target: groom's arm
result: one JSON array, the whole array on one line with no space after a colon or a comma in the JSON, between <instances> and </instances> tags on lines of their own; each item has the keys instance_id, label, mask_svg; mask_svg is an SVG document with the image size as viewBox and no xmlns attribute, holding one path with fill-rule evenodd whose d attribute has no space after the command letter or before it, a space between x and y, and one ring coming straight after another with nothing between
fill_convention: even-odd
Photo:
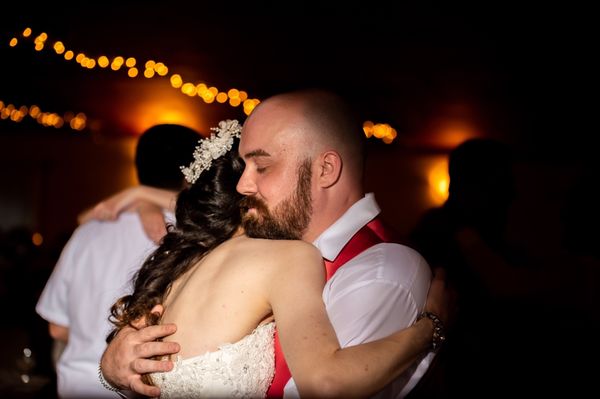
<instances>
[{"instance_id":1,"label":"groom's arm","mask_svg":"<svg viewBox=\"0 0 600 399\"><path fill-rule=\"evenodd\" d=\"M161 394L158 387L148 385L143 382L141 376L147 373L171 371L174 364L170 361L162 361L150 359L155 356L175 354L180 350L179 344L172 342L158 342L157 339L173 334L176 330L175 324L166 324L144 327L137 329L130 327L125 327L117 334L107 347L101 359L101 372L105 379L116 388L130 390L148 396L157 397Z\"/></svg>"}]
</instances>

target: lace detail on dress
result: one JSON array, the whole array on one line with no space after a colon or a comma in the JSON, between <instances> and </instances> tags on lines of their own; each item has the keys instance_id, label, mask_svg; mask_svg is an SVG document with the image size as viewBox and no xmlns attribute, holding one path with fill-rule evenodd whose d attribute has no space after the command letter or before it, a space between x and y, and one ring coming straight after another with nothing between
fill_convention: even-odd
<instances>
[{"instance_id":1,"label":"lace detail on dress","mask_svg":"<svg viewBox=\"0 0 600 399\"><path fill-rule=\"evenodd\" d=\"M185 359L177 359L173 370L169 372L151 374L153 383L161 389L161 398L167 399L174 398L264 398L274 375L274 335L275 323L271 322L258 327L251 333L235 343L221 345L217 351L211 352Z\"/></svg>"}]
</instances>

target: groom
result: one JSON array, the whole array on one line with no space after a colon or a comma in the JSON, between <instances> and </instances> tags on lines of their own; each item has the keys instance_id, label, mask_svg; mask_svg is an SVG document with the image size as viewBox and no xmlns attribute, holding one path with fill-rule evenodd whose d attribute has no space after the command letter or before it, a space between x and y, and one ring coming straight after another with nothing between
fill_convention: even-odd
<instances>
[{"instance_id":1,"label":"groom","mask_svg":"<svg viewBox=\"0 0 600 399\"><path fill-rule=\"evenodd\" d=\"M248 236L270 238L299 238L312 243L319 248L325 260L328 280L322 296L328 313L342 347L374 340L411 325L425 305L431 274L427 263L417 252L405 246L391 242L391 236L378 218L379 208L372 194L365 194L362 185L364 162L363 138L359 122L344 102L332 93L315 90L308 90L278 95L263 101L245 121L238 151L247 164L237 187L239 192L247 196L244 226ZM151 356L176 353L179 349L177 343L153 341L176 331L176 326L167 324L138 329L124 329L106 349L101 364L104 377L115 386L127 388L149 396L158 396L159 389L142 384L140 373L171 370L172 362L149 360ZM428 367L432 358L431 354L421 358L416 364L376 396L389 398L403 397L412 389ZM269 392L272 397L291 396L299 396L281 354L277 350L275 379Z\"/></svg>"}]
</instances>

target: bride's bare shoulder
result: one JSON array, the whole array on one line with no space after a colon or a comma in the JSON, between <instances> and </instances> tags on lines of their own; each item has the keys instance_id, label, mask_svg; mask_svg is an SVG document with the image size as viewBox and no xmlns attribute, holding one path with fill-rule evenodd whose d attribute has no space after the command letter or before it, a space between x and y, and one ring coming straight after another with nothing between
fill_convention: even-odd
<instances>
[{"instance_id":1,"label":"bride's bare shoulder","mask_svg":"<svg viewBox=\"0 0 600 399\"><path fill-rule=\"evenodd\" d=\"M304 257L311 256L321 257L318 249L311 244L300 240L280 240L262 239L250 238L243 235L232 240L232 244L236 249L262 257L283 256L287 257L300 256Z\"/></svg>"}]
</instances>

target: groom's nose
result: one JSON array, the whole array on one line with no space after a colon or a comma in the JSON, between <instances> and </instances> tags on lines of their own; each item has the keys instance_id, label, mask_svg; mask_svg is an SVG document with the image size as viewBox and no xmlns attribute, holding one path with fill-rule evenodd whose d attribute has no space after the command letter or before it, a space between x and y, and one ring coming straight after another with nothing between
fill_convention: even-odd
<instances>
[{"instance_id":1,"label":"groom's nose","mask_svg":"<svg viewBox=\"0 0 600 399\"><path fill-rule=\"evenodd\" d=\"M247 164L240 178L236 187L236 189L239 193L247 196L257 194L257 187L255 182L251 175L252 173L249 168Z\"/></svg>"}]
</instances>

